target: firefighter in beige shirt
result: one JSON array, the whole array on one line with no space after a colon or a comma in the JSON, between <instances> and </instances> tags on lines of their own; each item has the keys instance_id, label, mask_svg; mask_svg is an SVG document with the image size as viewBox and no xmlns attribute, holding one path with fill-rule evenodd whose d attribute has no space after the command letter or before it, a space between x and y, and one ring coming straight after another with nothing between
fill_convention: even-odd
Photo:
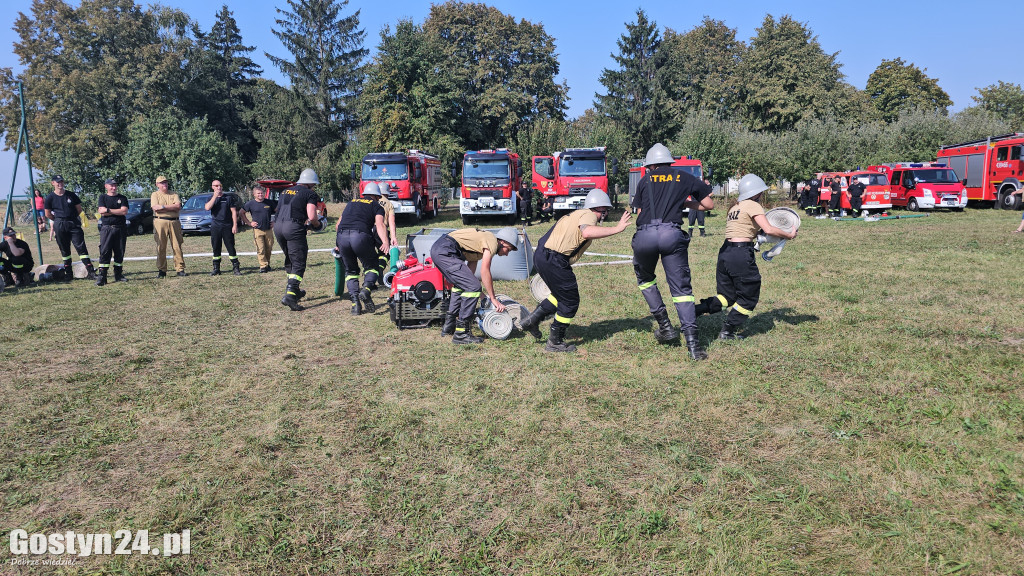
<instances>
[{"instance_id":1,"label":"firefighter in beige shirt","mask_svg":"<svg viewBox=\"0 0 1024 576\"><path fill-rule=\"evenodd\" d=\"M167 273L166 250L169 241L173 253L174 263L177 276L186 276L182 249L183 236L181 226L178 218L182 205L179 195L169 191L169 180L163 175L156 178L157 191L151 194L151 204L154 214L153 226L154 232L154 237L157 247L157 257L158 277L165 277Z\"/></svg>"},{"instance_id":2,"label":"firefighter in beige shirt","mask_svg":"<svg viewBox=\"0 0 1024 576\"><path fill-rule=\"evenodd\" d=\"M697 315L716 312L729 307L729 311L718 338L725 340L743 339L736 332L752 313L759 299L761 280L755 257L754 242L760 229L765 234L788 239L796 238L796 231L788 232L771 225L766 218L764 209L759 203L762 193L769 188L759 176L748 174L741 179L739 186L739 202L728 211L726 226L726 240L719 252L716 274L718 295L704 299L695 307Z\"/></svg>"},{"instance_id":3,"label":"firefighter in beige shirt","mask_svg":"<svg viewBox=\"0 0 1024 576\"><path fill-rule=\"evenodd\" d=\"M612 206L609 196L603 190L593 189L586 198L583 209L577 210L561 218L539 241L534 260L538 272L551 291L551 295L536 308L522 323L522 327L538 339L542 337L538 326L547 317L554 313L554 318L545 350L553 352L575 352L575 346L563 343L566 330L577 312L580 302L577 280L571 265L579 260L594 239L607 237L622 232L630 222L631 214L626 210L615 227L598 226Z\"/></svg>"}]
</instances>

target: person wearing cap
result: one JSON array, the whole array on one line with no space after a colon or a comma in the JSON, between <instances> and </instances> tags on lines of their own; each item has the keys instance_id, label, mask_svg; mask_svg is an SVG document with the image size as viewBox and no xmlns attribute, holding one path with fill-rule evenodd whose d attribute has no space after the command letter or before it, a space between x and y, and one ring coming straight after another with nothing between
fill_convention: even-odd
<instances>
[{"instance_id":1,"label":"person wearing cap","mask_svg":"<svg viewBox=\"0 0 1024 576\"><path fill-rule=\"evenodd\" d=\"M237 197L232 193L224 194L222 182L215 180L211 184L213 193L210 199L205 203L204 208L210 211L212 219L210 231L212 250L213 251L211 276L220 275L221 253L222 245L227 251L231 262L234 275L241 275L240 264L236 251L234 235L238 233L238 218Z\"/></svg>"},{"instance_id":2,"label":"person wearing cap","mask_svg":"<svg viewBox=\"0 0 1024 576\"><path fill-rule=\"evenodd\" d=\"M75 248L88 272L87 279L96 280L96 274L87 249L81 224L80 215L84 214L84 209L78 196L73 192L66 190L64 180L60 175L54 175L51 180L54 190L46 198L44 202L46 217L54 222L55 238L62 257L65 279L69 281L73 278L71 246Z\"/></svg>"},{"instance_id":3,"label":"person wearing cap","mask_svg":"<svg viewBox=\"0 0 1024 576\"><path fill-rule=\"evenodd\" d=\"M118 282L128 282L123 273L123 260L127 234L126 220L125 216L128 211L128 199L123 195L118 193L118 182L112 178L105 181L105 193L98 198L97 209L101 217L99 269L99 274L96 282L96 286L104 286L107 282L108 270L111 265L111 256L113 255L114 280Z\"/></svg>"},{"instance_id":4,"label":"person wearing cap","mask_svg":"<svg viewBox=\"0 0 1024 576\"><path fill-rule=\"evenodd\" d=\"M715 313L726 308L730 309L719 335L721 340L732 340L743 339L736 332L752 313L759 299L761 279L756 262L754 242L760 230L764 234L789 239L795 238L798 233L783 230L770 224L759 201L768 187L761 178L753 174L747 174L740 180L738 203L729 210L726 225L726 239L719 252L716 274L718 295L704 299L696 306L696 314Z\"/></svg>"},{"instance_id":5,"label":"person wearing cap","mask_svg":"<svg viewBox=\"0 0 1024 576\"><path fill-rule=\"evenodd\" d=\"M336 244L345 268L345 282L352 304L351 314L358 315L364 310L370 313L375 312L375 305L371 296L371 290L378 278L378 251L383 252L387 250L387 234L385 230L385 210L381 204L381 191L377 183L371 182L364 187L361 198L355 198L348 203L336 225ZM360 262L363 268L363 289L359 287Z\"/></svg>"},{"instance_id":6,"label":"person wearing cap","mask_svg":"<svg viewBox=\"0 0 1024 576\"><path fill-rule=\"evenodd\" d=\"M244 224L251 227L254 234L254 240L260 273L266 273L271 271L270 262L274 243L273 224L273 217L277 206L277 202L266 197L266 188L258 184L252 188L253 199L244 204L240 215ZM247 212L252 220L245 216Z\"/></svg>"},{"instance_id":7,"label":"person wearing cap","mask_svg":"<svg viewBox=\"0 0 1024 576\"><path fill-rule=\"evenodd\" d=\"M32 284L32 270L35 265L29 244L23 240L18 238L16 231L9 227L3 230L3 236L0 242L0 274L3 278L5 284L16 287L23 287Z\"/></svg>"},{"instance_id":8,"label":"person wearing cap","mask_svg":"<svg viewBox=\"0 0 1024 576\"><path fill-rule=\"evenodd\" d=\"M576 346L564 343L564 336L579 307L580 299L577 280L571 266L581 258L593 240L618 234L626 229L631 218L629 211L625 211L615 227L602 227L597 224L604 219L612 206L609 196L603 190L593 189L587 195L583 208L564 216L539 240L533 260L539 274L551 291L551 295L536 308L522 323L522 328L538 339L542 337L538 326L547 317L554 314L554 318L545 350L553 352L573 352Z\"/></svg>"},{"instance_id":9,"label":"person wearing cap","mask_svg":"<svg viewBox=\"0 0 1024 576\"><path fill-rule=\"evenodd\" d=\"M496 312L504 312L506 308L495 296L490 268L494 256L504 256L518 249L518 233L515 228L507 227L493 233L473 228L456 230L443 235L431 246L430 255L434 264L453 287L441 335L454 334L452 342L456 344L476 344L482 342L482 338L473 335L472 326L477 306L483 287ZM475 273L479 266L481 278L477 280Z\"/></svg>"},{"instance_id":10,"label":"person wearing cap","mask_svg":"<svg viewBox=\"0 0 1024 576\"><path fill-rule=\"evenodd\" d=\"M316 204L319 198L312 189L320 182L316 173L311 167L302 171L295 185L289 187L282 192L278 200L277 215L274 226L275 236L285 255L284 266L287 276L286 293L280 302L294 311L305 310L298 302L306 294L300 287L305 271L308 252L307 226L317 227L321 226L316 213Z\"/></svg>"},{"instance_id":11,"label":"person wearing cap","mask_svg":"<svg viewBox=\"0 0 1024 576\"><path fill-rule=\"evenodd\" d=\"M168 242L171 247L177 276L186 276L183 252L183 235L179 219L179 215L182 205L179 195L170 191L170 181L164 176L158 176L155 181L158 190L151 194L151 204L154 214L153 226L154 230L154 238L157 248L157 256L158 278L166 277L167 271L166 253Z\"/></svg>"},{"instance_id":12,"label":"person wearing cap","mask_svg":"<svg viewBox=\"0 0 1024 576\"><path fill-rule=\"evenodd\" d=\"M671 168L675 159L664 145L656 143L645 156L646 175L638 182L631 206L638 211L637 228L632 240L634 270L640 291L657 323L655 338L659 343L668 343L679 339L679 334L673 327L656 281L656 267L660 258L690 356L694 360L707 359L707 354L699 345L688 259L689 234L681 229L683 208L710 210L713 206L710 186L685 171Z\"/></svg>"}]
</instances>

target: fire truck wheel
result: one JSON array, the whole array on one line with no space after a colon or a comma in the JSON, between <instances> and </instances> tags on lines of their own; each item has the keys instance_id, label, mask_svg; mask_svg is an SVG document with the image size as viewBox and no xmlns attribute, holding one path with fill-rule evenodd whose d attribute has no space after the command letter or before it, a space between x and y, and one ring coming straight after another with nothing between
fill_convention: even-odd
<instances>
[{"instance_id":1,"label":"fire truck wheel","mask_svg":"<svg viewBox=\"0 0 1024 576\"><path fill-rule=\"evenodd\" d=\"M467 215L463 215L462 218L462 222L464 226L466 226L470 225L472 221L472 217Z\"/></svg>"},{"instance_id":2,"label":"fire truck wheel","mask_svg":"<svg viewBox=\"0 0 1024 576\"><path fill-rule=\"evenodd\" d=\"M1015 211L1020 208L1022 195L1014 194L1016 190L1009 186L1000 191L1000 206L1005 210L1010 210Z\"/></svg>"},{"instance_id":3,"label":"fire truck wheel","mask_svg":"<svg viewBox=\"0 0 1024 576\"><path fill-rule=\"evenodd\" d=\"M417 199L415 205L415 210L413 216L414 222L418 222L422 220L423 216L422 203L422 199Z\"/></svg>"},{"instance_id":4,"label":"fire truck wheel","mask_svg":"<svg viewBox=\"0 0 1024 576\"><path fill-rule=\"evenodd\" d=\"M439 203L437 198L434 198L431 203L431 210L427 213L428 218L436 218L438 214L439 208Z\"/></svg>"},{"instance_id":5,"label":"fire truck wheel","mask_svg":"<svg viewBox=\"0 0 1024 576\"><path fill-rule=\"evenodd\" d=\"M912 212L918 212L920 209L916 198L909 198L907 205L907 209Z\"/></svg>"}]
</instances>

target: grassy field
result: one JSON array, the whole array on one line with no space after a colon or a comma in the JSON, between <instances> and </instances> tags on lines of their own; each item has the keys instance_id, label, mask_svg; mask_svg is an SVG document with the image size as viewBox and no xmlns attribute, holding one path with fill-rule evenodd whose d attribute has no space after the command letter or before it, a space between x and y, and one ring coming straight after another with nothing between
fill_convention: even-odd
<instances>
[{"instance_id":1,"label":"grassy field","mask_svg":"<svg viewBox=\"0 0 1024 576\"><path fill-rule=\"evenodd\" d=\"M129 283L98 288L83 280L0 295L0 528L46 533L148 529L152 535L191 529L192 555L168 558L129 556L83 558L64 568L13 566L7 545L0 547L0 574L534 574L538 575L799 574L1024 575L1024 316L1019 213L970 210L876 223L805 220L799 237L772 263L761 262L763 294L743 342L718 343L721 315L700 318L701 339L710 346L708 362L688 362L685 348L656 345L649 316L628 264L579 268L583 304L567 339L580 348L575 355L554 355L523 334L468 349L454 346L434 329L397 331L384 312L351 318L348 304L333 297L334 265L327 252L314 253L305 277L308 311L294 314L279 304L285 281L276 255L273 274L256 274L255 257L243 257L244 276L207 277L209 258L188 259L189 278L156 279L154 262L128 262ZM693 239L689 253L697 298L714 294L714 267L724 225L721 209L707 221L711 237ZM594 243L595 252L629 254L630 232ZM499 282L497 290L532 305L526 282ZM127 256L152 255L152 238L131 237ZM186 251L209 252L207 237L191 237ZM313 247L331 247L333 234L312 236ZM54 244L44 241L46 262L59 261ZM450 211L435 225L458 226ZM250 236L243 233L238 247L251 252ZM534 242L547 228L532 226ZM94 226L88 244L98 253Z\"/></svg>"}]
</instances>

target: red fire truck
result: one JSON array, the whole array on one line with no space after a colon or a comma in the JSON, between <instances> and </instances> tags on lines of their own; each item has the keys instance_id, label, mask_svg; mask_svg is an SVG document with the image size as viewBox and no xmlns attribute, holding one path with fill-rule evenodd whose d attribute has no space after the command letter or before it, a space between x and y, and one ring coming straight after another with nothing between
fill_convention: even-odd
<instances>
[{"instance_id":1,"label":"red fire truck","mask_svg":"<svg viewBox=\"0 0 1024 576\"><path fill-rule=\"evenodd\" d=\"M608 192L608 175L605 146L592 148L568 148L548 156L532 156L532 186L551 201L556 217L566 213L583 207L584 201L591 190L597 188Z\"/></svg>"},{"instance_id":2,"label":"red fire truck","mask_svg":"<svg viewBox=\"0 0 1024 576\"><path fill-rule=\"evenodd\" d=\"M938 160L947 162L949 167L961 178L966 190L968 200L985 202L994 207L998 206L1012 211L1021 208L1022 196L1014 193L1021 189L1024 178L1024 133L1012 133L971 142L942 146L937 153Z\"/></svg>"},{"instance_id":3,"label":"red fire truck","mask_svg":"<svg viewBox=\"0 0 1024 576\"><path fill-rule=\"evenodd\" d=\"M704 178L703 166L701 160L692 158L692 156L677 157L671 166L680 168L698 179L703 180ZM646 175L646 168L643 164L643 160L637 159L631 162L628 185L629 201L631 206L639 181ZM683 213L688 214L689 208L684 208Z\"/></svg>"},{"instance_id":4,"label":"red fire truck","mask_svg":"<svg viewBox=\"0 0 1024 576\"><path fill-rule=\"evenodd\" d=\"M397 215L409 215L417 222L425 214L430 217L436 216L439 209L439 194L442 189L440 160L436 157L418 150L409 150L408 153L392 152L367 154L362 161L362 169L359 187L360 195L368 183L375 182L380 186L382 192L388 196Z\"/></svg>"},{"instance_id":5,"label":"red fire truck","mask_svg":"<svg viewBox=\"0 0 1024 576\"><path fill-rule=\"evenodd\" d=\"M862 201L861 211L869 213L875 210L882 211L892 208L893 204L891 197L890 183L886 175L877 171L873 171L870 166L867 170L856 170L846 173L847 183L851 182L855 179L865 186ZM849 192L843 200L844 206L849 204Z\"/></svg>"},{"instance_id":6,"label":"red fire truck","mask_svg":"<svg viewBox=\"0 0 1024 576\"><path fill-rule=\"evenodd\" d=\"M463 165L460 208L463 224L467 225L477 216L503 216L509 224L514 224L518 216L518 203L516 193L520 184L522 167L519 155L504 148L465 152Z\"/></svg>"},{"instance_id":7,"label":"red fire truck","mask_svg":"<svg viewBox=\"0 0 1024 576\"><path fill-rule=\"evenodd\" d=\"M933 162L921 162L915 163L899 162L884 165L870 166L869 170L875 171L888 176L890 183L890 193L893 206L904 207L911 211L927 210L939 208L947 208L961 212L966 205L968 197L963 186L956 173L943 163Z\"/></svg>"}]
</instances>

